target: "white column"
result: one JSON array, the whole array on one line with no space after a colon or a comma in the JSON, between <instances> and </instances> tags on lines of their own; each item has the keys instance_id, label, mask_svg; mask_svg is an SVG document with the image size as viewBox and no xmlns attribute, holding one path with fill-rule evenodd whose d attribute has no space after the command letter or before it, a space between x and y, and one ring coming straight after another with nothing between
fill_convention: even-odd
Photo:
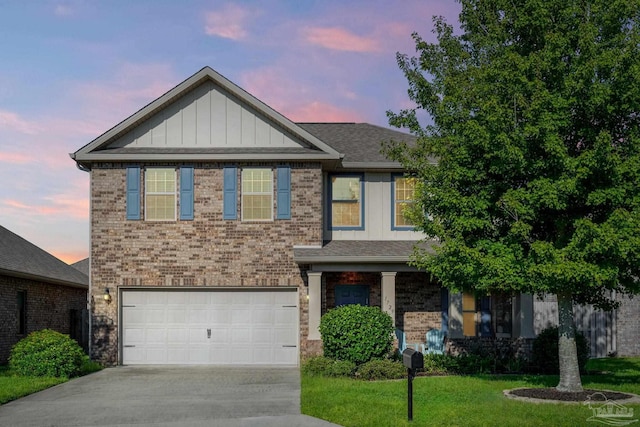
<instances>
[{"instance_id":1,"label":"white column","mask_svg":"<svg viewBox=\"0 0 640 427\"><path fill-rule=\"evenodd\" d=\"M307 272L308 280L308 335L307 340L321 340L319 329L321 314L321 284L322 272Z\"/></svg>"},{"instance_id":2,"label":"white column","mask_svg":"<svg viewBox=\"0 0 640 427\"><path fill-rule=\"evenodd\" d=\"M519 298L519 304L515 305L519 308L514 320L519 323L518 328L514 327L514 331L518 329L518 336L525 338L535 338L534 327L534 312L533 295L529 294L521 294L515 298Z\"/></svg>"},{"instance_id":3,"label":"white column","mask_svg":"<svg viewBox=\"0 0 640 427\"><path fill-rule=\"evenodd\" d=\"M381 300L382 310L390 315L392 319L395 328L396 312L396 299L395 284L396 276L397 272L381 272L382 283L381 290Z\"/></svg>"},{"instance_id":4,"label":"white column","mask_svg":"<svg viewBox=\"0 0 640 427\"><path fill-rule=\"evenodd\" d=\"M459 338L463 337L463 327L462 304L462 293L450 293L449 304L449 325L448 336L451 338Z\"/></svg>"}]
</instances>

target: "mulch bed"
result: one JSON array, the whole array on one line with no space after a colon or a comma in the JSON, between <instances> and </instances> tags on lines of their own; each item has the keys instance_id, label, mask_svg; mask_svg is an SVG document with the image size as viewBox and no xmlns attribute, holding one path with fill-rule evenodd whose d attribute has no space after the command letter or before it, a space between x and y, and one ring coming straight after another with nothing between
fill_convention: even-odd
<instances>
[{"instance_id":1,"label":"mulch bed","mask_svg":"<svg viewBox=\"0 0 640 427\"><path fill-rule=\"evenodd\" d=\"M508 391L509 394L521 397L545 400L567 402L604 401L609 400L624 400L634 397L634 395L623 393L603 390L587 389L581 392L562 392L558 391L554 388L521 388Z\"/></svg>"}]
</instances>

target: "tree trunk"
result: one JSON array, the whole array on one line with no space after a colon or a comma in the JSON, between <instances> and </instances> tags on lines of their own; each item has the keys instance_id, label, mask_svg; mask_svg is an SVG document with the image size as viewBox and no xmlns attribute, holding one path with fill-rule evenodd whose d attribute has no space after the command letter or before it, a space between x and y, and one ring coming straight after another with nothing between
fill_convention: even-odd
<instances>
[{"instance_id":1,"label":"tree trunk","mask_svg":"<svg viewBox=\"0 0 640 427\"><path fill-rule=\"evenodd\" d=\"M574 322L572 297L570 293L557 294L558 303L559 321L558 335L559 333L559 371L560 375L559 382L555 389L562 392L579 392L583 391L579 369L575 337L575 327Z\"/></svg>"}]
</instances>

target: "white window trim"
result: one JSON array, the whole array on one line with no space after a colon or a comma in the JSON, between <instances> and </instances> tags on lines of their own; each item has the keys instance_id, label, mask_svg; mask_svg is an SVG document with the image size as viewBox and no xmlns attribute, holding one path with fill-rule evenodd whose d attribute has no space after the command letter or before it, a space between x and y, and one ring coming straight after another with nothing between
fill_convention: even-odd
<instances>
[{"instance_id":1,"label":"white window trim","mask_svg":"<svg viewBox=\"0 0 640 427\"><path fill-rule=\"evenodd\" d=\"M178 184L177 169L170 167L149 167L144 169L144 211L145 221L154 222L173 222L177 221L177 215L178 193L177 188ZM173 208L173 219L151 219L147 217L148 207L147 199L148 195L173 195L174 199ZM158 170L160 169L173 170L174 176L174 185L173 192L157 192L149 193L147 189L147 171L155 169Z\"/></svg>"},{"instance_id":2,"label":"white window trim","mask_svg":"<svg viewBox=\"0 0 640 427\"><path fill-rule=\"evenodd\" d=\"M241 193L240 201L241 221L246 222L274 222L274 172L272 168L266 167L245 167L241 169L240 183ZM258 219L245 219L245 195L268 195L270 198L270 218ZM245 186L244 173L248 170L259 170L257 169L268 170L271 174L271 188L270 192L245 192Z\"/></svg>"}]
</instances>

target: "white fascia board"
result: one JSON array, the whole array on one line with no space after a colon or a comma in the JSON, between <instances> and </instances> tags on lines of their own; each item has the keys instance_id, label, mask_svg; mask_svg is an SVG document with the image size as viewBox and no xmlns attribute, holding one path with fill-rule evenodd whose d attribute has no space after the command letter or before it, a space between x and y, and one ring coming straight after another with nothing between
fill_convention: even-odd
<instances>
[{"instance_id":1,"label":"white fascia board","mask_svg":"<svg viewBox=\"0 0 640 427\"><path fill-rule=\"evenodd\" d=\"M111 154L89 153L91 154L77 155L74 160L82 162L98 162L137 161L141 162L146 161L234 161L257 160L284 160L307 161L336 160L332 155L322 153L317 155L283 154L178 154Z\"/></svg>"}]
</instances>

